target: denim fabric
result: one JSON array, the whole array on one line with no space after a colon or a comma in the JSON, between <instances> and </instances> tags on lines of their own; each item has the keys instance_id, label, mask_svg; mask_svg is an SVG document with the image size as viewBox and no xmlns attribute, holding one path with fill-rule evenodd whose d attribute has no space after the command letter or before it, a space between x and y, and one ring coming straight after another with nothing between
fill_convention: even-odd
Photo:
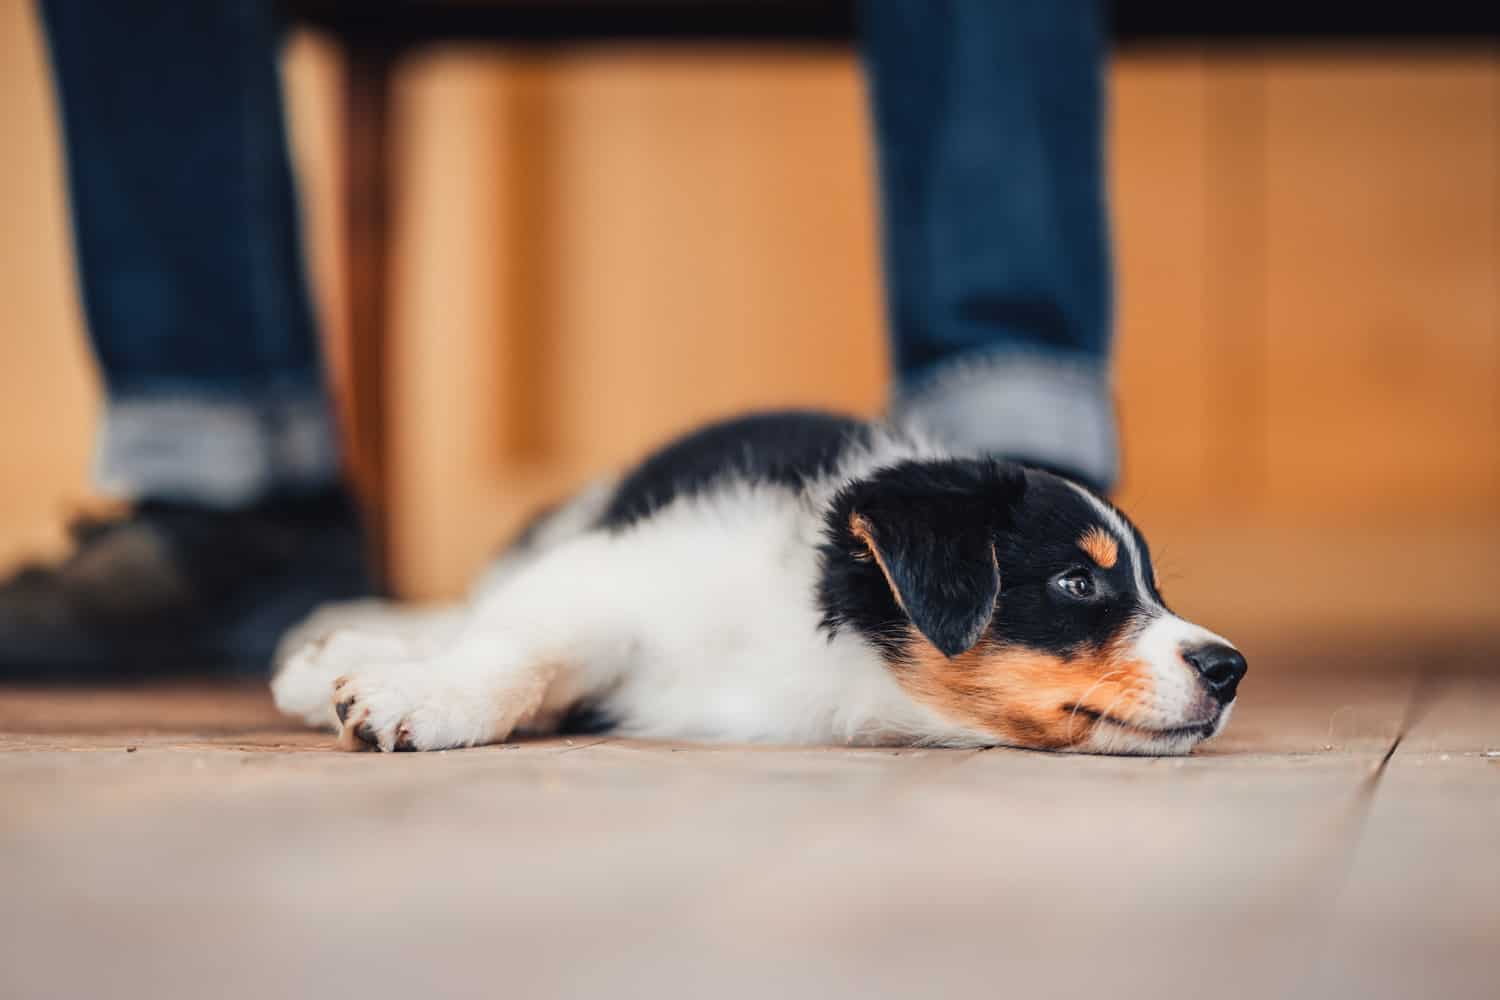
<instances>
[{"instance_id":1,"label":"denim fabric","mask_svg":"<svg viewBox=\"0 0 1500 1000\"><path fill-rule=\"evenodd\" d=\"M279 25L266 0L191 2L164 0L44 0L40 5L51 51L65 140L76 256L85 316L108 396L100 473L129 492L173 496L206 492L222 502L243 502L283 488L324 485L337 476L333 434L303 260L277 67ZM209 409L238 428L238 445L229 449L252 460L239 472L218 468L214 485L197 490L195 467L219 451L211 434L223 421L166 420L153 433L149 417L171 411L164 400ZM300 441L295 468L282 468L288 434ZM122 419L131 425L128 433L109 433ZM240 484L227 493L225 471ZM290 432L286 412L299 414Z\"/></svg>"},{"instance_id":2,"label":"denim fabric","mask_svg":"<svg viewBox=\"0 0 1500 1000\"><path fill-rule=\"evenodd\" d=\"M897 414L922 416L956 444L1044 461L1106 485L1114 481L1116 461L1109 379L1112 286L1102 144L1105 16L1099 0L865 0L861 9L864 55L870 78L880 170L888 312L898 379L894 401ZM1051 400L1063 405L1049 416L1029 407ZM1028 400L998 398L1027 386Z\"/></svg>"}]
</instances>

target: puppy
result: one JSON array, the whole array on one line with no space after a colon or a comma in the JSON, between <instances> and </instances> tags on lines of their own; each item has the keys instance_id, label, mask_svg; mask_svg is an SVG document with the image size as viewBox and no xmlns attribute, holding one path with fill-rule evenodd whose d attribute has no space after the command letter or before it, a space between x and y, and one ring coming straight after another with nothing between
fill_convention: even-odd
<instances>
[{"instance_id":1,"label":"puppy","mask_svg":"<svg viewBox=\"0 0 1500 1000\"><path fill-rule=\"evenodd\" d=\"M312 724L336 726L346 749L433 750L500 742L517 733L605 731L639 738L731 742L1008 746L1110 753L1181 754L1222 730L1247 663L1228 641L1171 613L1158 589L1145 540L1120 511L1084 486L1043 470L991 459L954 457L912 431L820 413L784 412L750 416L706 428L665 447L622 478L596 485L533 523L481 580L467 606L420 611L370 603L323 610L289 636L272 687L280 709Z\"/></svg>"}]
</instances>

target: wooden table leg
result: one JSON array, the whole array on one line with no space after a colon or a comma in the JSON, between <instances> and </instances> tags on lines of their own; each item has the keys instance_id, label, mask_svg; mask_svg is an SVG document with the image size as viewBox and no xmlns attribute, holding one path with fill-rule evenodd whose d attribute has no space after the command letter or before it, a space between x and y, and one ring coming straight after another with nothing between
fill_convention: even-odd
<instances>
[{"instance_id":1,"label":"wooden table leg","mask_svg":"<svg viewBox=\"0 0 1500 1000\"><path fill-rule=\"evenodd\" d=\"M391 166L389 134L390 94L394 53L388 47L355 42L346 48L342 100L346 307L353 421L351 467L366 513L373 563L382 580L389 581L387 406L388 296Z\"/></svg>"}]
</instances>

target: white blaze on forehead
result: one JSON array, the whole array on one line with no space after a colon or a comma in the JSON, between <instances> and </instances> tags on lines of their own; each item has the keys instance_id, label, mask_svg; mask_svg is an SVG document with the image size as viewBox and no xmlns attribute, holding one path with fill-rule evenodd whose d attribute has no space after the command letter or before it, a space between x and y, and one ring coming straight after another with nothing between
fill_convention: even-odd
<instances>
[{"instance_id":1,"label":"white blaze on forehead","mask_svg":"<svg viewBox=\"0 0 1500 1000\"><path fill-rule=\"evenodd\" d=\"M1166 613L1166 609L1155 598L1146 583L1144 575L1144 560L1134 533L1116 510L1086 489L1073 482L1065 480L1097 513L1106 529L1114 535L1129 557L1136 591L1143 606L1153 613Z\"/></svg>"}]
</instances>

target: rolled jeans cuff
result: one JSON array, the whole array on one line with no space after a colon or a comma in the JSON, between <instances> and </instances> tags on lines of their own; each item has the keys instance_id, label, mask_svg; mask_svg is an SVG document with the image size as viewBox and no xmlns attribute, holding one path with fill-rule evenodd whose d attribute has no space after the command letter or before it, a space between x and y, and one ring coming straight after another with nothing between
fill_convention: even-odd
<instances>
[{"instance_id":1,"label":"rolled jeans cuff","mask_svg":"<svg viewBox=\"0 0 1500 1000\"><path fill-rule=\"evenodd\" d=\"M1118 481L1119 457L1112 387L1108 368L1084 359L1004 352L942 363L900 389L891 406L891 418L897 423L917 429L960 454L987 454L1042 465L1076 477L1099 490L1110 491Z\"/></svg>"},{"instance_id":2,"label":"rolled jeans cuff","mask_svg":"<svg viewBox=\"0 0 1500 1000\"><path fill-rule=\"evenodd\" d=\"M135 396L107 401L95 465L96 480L103 491L136 499L162 499L225 508L245 506L270 496L315 492L333 486L339 478L338 436L329 399L321 390L263 398L213 398L167 395Z\"/></svg>"}]
</instances>

